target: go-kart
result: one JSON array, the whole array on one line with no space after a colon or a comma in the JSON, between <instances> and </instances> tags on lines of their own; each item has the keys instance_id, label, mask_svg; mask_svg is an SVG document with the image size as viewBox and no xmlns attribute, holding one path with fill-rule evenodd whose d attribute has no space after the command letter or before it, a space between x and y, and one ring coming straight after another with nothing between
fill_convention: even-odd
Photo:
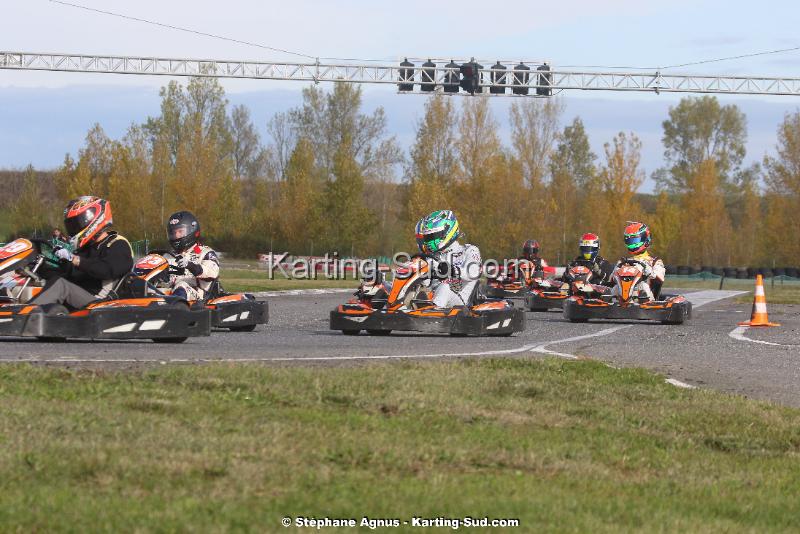
<instances>
[{"instance_id":1,"label":"go-kart","mask_svg":"<svg viewBox=\"0 0 800 534\"><path fill-rule=\"evenodd\" d=\"M235 332L251 332L260 324L266 324L268 320L268 302L256 300L254 296L249 294L229 293L225 292L219 281L215 281L208 292L208 296L205 300L189 303L194 308L204 308L209 310L211 314L211 327L216 328L223 328ZM176 265L174 256L166 251L154 251L139 260L134 266L133 273L149 284L142 286L145 290L157 295L169 295L170 275L183 275L186 271Z\"/></svg>"},{"instance_id":2,"label":"go-kart","mask_svg":"<svg viewBox=\"0 0 800 534\"><path fill-rule=\"evenodd\" d=\"M647 265L637 260L627 258L621 260L613 274L613 280L615 284L610 293L595 297L578 294L571 296L564 302L563 313L564 317L572 322L585 322L592 319L656 320L664 324L681 324L691 318L692 303L680 295L660 295L660 283L651 283L642 276ZM641 286L649 283L655 299L649 301Z\"/></svg>"},{"instance_id":3,"label":"go-kart","mask_svg":"<svg viewBox=\"0 0 800 534\"><path fill-rule=\"evenodd\" d=\"M529 286L529 290L525 295L525 305L528 310L536 312L543 312L553 309L563 309L564 302L572 295L580 295L587 298L600 298L604 294L608 293L610 288L591 283L593 275L590 267L581 262L575 262L567 267L565 281L553 278L545 278L539 273L534 273Z\"/></svg>"},{"instance_id":4,"label":"go-kart","mask_svg":"<svg viewBox=\"0 0 800 534\"><path fill-rule=\"evenodd\" d=\"M477 296L479 283L469 299L462 305L449 308L439 308L434 305L431 294L424 285L431 275L431 264L425 257L416 256L408 263L396 268L393 282L387 282L379 272L371 280L364 280L352 299L330 312L330 329L338 330L347 335L357 335L363 330L372 335L387 335L393 331L410 331L430 333L446 333L459 336L473 335L478 336L507 336L524 330L524 312L505 300L481 299Z\"/></svg>"},{"instance_id":5,"label":"go-kart","mask_svg":"<svg viewBox=\"0 0 800 534\"><path fill-rule=\"evenodd\" d=\"M210 313L204 310L192 310L184 300L166 296L134 298L127 292L131 277L123 277L107 298L94 301L82 309L72 310L60 304L36 304L30 302L42 289L46 282L41 273L50 263L51 275L57 276L52 244L47 241L18 239L0 248L0 336L29 337L58 341L68 338L107 339L151 339L156 342L179 343L190 337L210 335Z\"/></svg>"},{"instance_id":6,"label":"go-kart","mask_svg":"<svg viewBox=\"0 0 800 534\"><path fill-rule=\"evenodd\" d=\"M522 260L510 260L499 266L496 272L487 275L485 293L487 297L494 298L522 298L528 287L532 274L533 266L531 262Z\"/></svg>"}]
</instances>

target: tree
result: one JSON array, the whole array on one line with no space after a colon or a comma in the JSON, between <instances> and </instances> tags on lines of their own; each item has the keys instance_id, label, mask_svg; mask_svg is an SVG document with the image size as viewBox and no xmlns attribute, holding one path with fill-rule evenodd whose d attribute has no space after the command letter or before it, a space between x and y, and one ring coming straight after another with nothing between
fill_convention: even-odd
<instances>
[{"instance_id":1,"label":"tree","mask_svg":"<svg viewBox=\"0 0 800 534\"><path fill-rule=\"evenodd\" d=\"M630 220L639 220L641 216L641 209L634 196L644 180L643 171L639 168L641 143L636 135L619 132L611 142L604 145L606 162L600 171L598 183L600 193L587 200L587 208L593 219L593 227L598 229L600 235L612 238L610 242L607 237L606 243L610 243L614 255L623 253L622 240L613 238L619 235L626 222Z\"/></svg>"},{"instance_id":2,"label":"tree","mask_svg":"<svg viewBox=\"0 0 800 534\"><path fill-rule=\"evenodd\" d=\"M777 137L776 156L765 156L764 163L767 172L765 180L767 187L767 218L764 232L766 249L772 253L774 261L786 264L795 263L800 255L800 233L793 231L787 231L787 226L791 225L800 210L800 111L791 114L787 114L778 129Z\"/></svg>"},{"instance_id":3,"label":"tree","mask_svg":"<svg viewBox=\"0 0 800 534\"><path fill-rule=\"evenodd\" d=\"M721 179L716 170L716 164L713 158L700 163L694 173L687 178L687 193L683 196L682 209L684 217L682 228L682 238L686 252L686 263L713 265L729 264L732 256L732 251L730 246L731 228L730 220L726 211L721 186Z\"/></svg>"},{"instance_id":4,"label":"tree","mask_svg":"<svg viewBox=\"0 0 800 534\"><path fill-rule=\"evenodd\" d=\"M40 178L31 164L24 172L22 190L13 205L11 211L11 226L15 236L24 234L44 236L49 235L48 231L53 222L48 205L44 201L44 197L40 182Z\"/></svg>"},{"instance_id":5,"label":"tree","mask_svg":"<svg viewBox=\"0 0 800 534\"><path fill-rule=\"evenodd\" d=\"M524 177L529 187L535 190L539 190L544 182L554 144L558 136L558 130L560 117L563 111L563 104L558 99L521 99L512 103L510 110L510 118L512 130L511 136L514 153L521 163Z\"/></svg>"},{"instance_id":6,"label":"tree","mask_svg":"<svg viewBox=\"0 0 800 534\"><path fill-rule=\"evenodd\" d=\"M550 225L556 231L547 233L547 243L558 246L552 251L561 262L570 257L577 236L592 230L588 225L590 218L585 208L586 199L597 192L595 180L596 172L594 161L597 157L591 151L581 118L575 118L558 137L558 143L555 151L551 154L549 166L551 179L548 188L550 207Z\"/></svg>"},{"instance_id":7,"label":"tree","mask_svg":"<svg viewBox=\"0 0 800 534\"><path fill-rule=\"evenodd\" d=\"M682 98L677 107L671 107L669 111L669 119L663 122L664 135L662 139L665 149L664 155L669 166L669 172L655 174L660 186L675 192L686 192L688 179L703 161L713 160L722 184L727 187L732 184L745 155L746 133L746 118L736 105L720 106L716 97L712 96Z\"/></svg>"},{"instance_id":8,"label":"tree","mask_svg":"<svg viewBox=\"0 0 800 534\"><path fill-rule=\"evenodd\" d=\"M450 205L450 192L457 178L458 166L458 156L456 148L456 135L455 128L457 117L450 99L437 95L428 99L425 105L425 114L422 120L417 123L415 142L410 151L410 160L406 170L409 184L406 194L406 226L410 227L426 214Z\"/></svg>"},{"instance_id":9,"label":"tree","mask_svg":"<svg viewBox=\"0 0 800 534\"><path fill-rule=\"evenodd\" d=\"M260 137L251 119L249 109L242 105L233 107L230 116L230 127L232 142L232 152L235 178L239 179L246 178L255 178L259 171L259 162L262 152Z\"/></svg>"},{"instance_id":10,"label":"tree","mask_svg":"<svg viewBox=\"0 0 800 534\"><path fill-rule=\"evenodd\" d=\"M286 179L281 188L278 210L279 224L281 232L291 251L297 253L313 254L314 240L319 230L319 210L320 204L318 180L315 176L314 157L311 144L301 137L292 153L286 168Z\"/></svg>"},{"instance_id":11,"label":"tree","mask_svg":"<svg viewBox=\"0 0 800 534\"><path fill-rule=\"evenodd\" d=\"M657 196L655 213L649 216L647 221L652 231L654 247L658 255L666 262L676 262L685 257L686 253L684 247L685 243L681 238L682 209L678 201L665 191L661 191Z\"/></svg>"}]
</instances>

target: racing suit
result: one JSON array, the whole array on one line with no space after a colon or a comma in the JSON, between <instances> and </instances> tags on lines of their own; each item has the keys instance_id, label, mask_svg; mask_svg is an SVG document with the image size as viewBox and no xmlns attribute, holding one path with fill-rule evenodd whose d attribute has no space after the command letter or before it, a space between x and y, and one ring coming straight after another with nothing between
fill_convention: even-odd
<instances>
[{"instance_id":1,"label":"racing suit","mask_svg":"<svg viewBox=\"0 0 800 534\"><path fill-rule=\"evenodd\" d=\"M454 241L450 246L434 255L432 268L435 272L437 263L444 263L450 266L451 278L443 280L434 279L431 283L433 294L433 301L436 307L447 308L460 305L471 305L470 298L480 280L482 269L480 251L476 246L469 244L461 245L458 241Z\"/></svg>"},{"instance_id":2,"label":"racing suit","mask_svg":"<svg viewBox=\"0 0 800 534\"><path fill-rule=\"evenodd\" d=\"M629 258L641 262L648 266L643 273L644 280L639 285L640 297L642 293L647 300L654 300L658 297L665 278L666 272L663 261L659 258L650 255L648 251L642 253ZM615 286L613 294L617 294L618 288Z\"/></svg>"},{"instance_id":3,"label":"racing suit","mask_svg":"<svg viewBox=\"0 0 800 534\"><path fill-rule=\"evenodd\" d=\"M133 266L133 254L131 246L127 239L111 230L101 239L85 246L74 253L79 259L78 266L68 263L60 268L57 275L48 276L47 282L41 293L31 300L31 304L50 304L54 303L65 304L74 309L81 309L94 300L107 298L112 292L123 276L130 272Z\"/></svg>"},{"instance_id":4,"label":"racing suit","mask_svg":"<svg viewBox=\"0 0 800 534\"><path fill-rule=\"evenodd\" d=\"M576 266L585 266L591 269L592 275L590 281L592 284L609 286L613 285L613 276L614 266L607 260L600 256L596 256L594 260L585 260L582 256L578 256L571 262L567 266L561 279L564 283L569 283L572 281L569 276L569 268Z\"/></svg>"},{"instance_id":5,"label":"racing suit","mask_svg":"<svg viewBox=\"0 0 800 534\"><path fill-rule=\"evenodd\" d=\"M206 297L214 282L218 279L220 270L218 257L215 251L208 246L197 244L175 257L178 263L182 261L188 264L183 274L170 276L170 283L173 294L181 288L189 301L202 300Z\"/></svg>"}]
</instances>

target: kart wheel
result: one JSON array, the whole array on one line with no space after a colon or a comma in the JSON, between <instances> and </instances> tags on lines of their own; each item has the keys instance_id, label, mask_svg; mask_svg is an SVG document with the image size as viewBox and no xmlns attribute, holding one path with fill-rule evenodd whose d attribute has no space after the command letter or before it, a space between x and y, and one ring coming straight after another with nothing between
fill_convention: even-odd
<instances>
[{"instance_id":1,"label":"kart wheel","mask_svg":"<svg viewBox=\"0 0 800 534\"><path fill-rule=\"evenodd\" d=\"M386 336L391 334L391 330L386 330L368 329L367 332L369 335L378 336Z\"/></svg>"},{"instance_id":2,"label":"kart wheel","mask_svg":"<svg viewBox=\"0 0 800 534\"><path fill-rule=\"evenodd\" d=\"M453 337L467 337L467 335L466 333L456 332L450 332L449 335Z\"/></svg>"},{"instance_id":3,"label":"kart wheel","mask_svg":"<svg viewBox=\"0 0 800 534\"><path fill-rule=\"evenodd\" d=\"M342 334L352 336L359 335L360 331L361 330L342 330Z\"/></svg>"},{"instance_id":4,"label":"kart wheel","mask_svg":"<svg viewBox=\"0 0 800 534\"><path fill-rule=\"evenodd\" d=\"M188 339L187 337L175 337L173 338L155 338L151 339L156 343L169 344L178 344L182 343Z\"/></svg>"},{"instance_id":5,"label":"kart wheel","mask_svg":"<svg viewBox=\"0 0 800 534\"><path fill-rule=\"evenodd\" d=\"M588 322L588 319L586 318L571 318L573 317L569 318L569 321L573 323L584 323Z\"/></svg>"},{"instance_id":6,"label":"kart wheel","mask_svg":"<svg viewBox=\"0 0 800 534\"><path fill-rule=\"evenodd\" d=\"M544 308L536 307L537 308L532 307L528 309L530 310L528 311L535 312L547 312L548 310L548 308Z\"/></svg>"},{"instance_id":7,"label":"kart wheel","mask_svg":"<svg viewBox=\"0 0 800 534\"><path fill-rule=\"evenodd\" d=\"M36 338L41 342L56 343L62 343L66 342L66 338L62 337L40 336Z\"/></svg>"},{"instance_id":8,"label":"kart wheel","mask_svg":"<svg viewBox=\"0 0 800 534\"><path fill-rule=\"evenodd\" d=\"M684 323L684 319L683 318L679 320L665 320L661 321L661 324L668 325L680 325Z\"/></svg>"},{"instance_id":9,"label":"kart wheel","mask_svg":"<svg viewBox=\"0 0 800 534\"><path fill-rule=\"evenodd\" d=\"M255 324L250 325L233 327L231 327L228 329L232 332L250 332L254 331L257 325Z\"/></svg>"}]
</instances>

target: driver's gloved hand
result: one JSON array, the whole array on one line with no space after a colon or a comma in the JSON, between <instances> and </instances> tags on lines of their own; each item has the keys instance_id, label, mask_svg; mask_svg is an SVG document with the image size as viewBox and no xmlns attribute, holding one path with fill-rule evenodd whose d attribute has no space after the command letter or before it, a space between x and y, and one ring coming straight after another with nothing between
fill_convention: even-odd
<instances>
[{"instance_id":1,"label":"driver's gloved hand","mask_svg":"<svg viewBox=\"0 0 800 534\"><path fill-rule=\"evenodd\" d=\"M68 250L64 248L58 248L55 252L55 256L61 260L68 262L73 259L73 254Z\"/></svg>"},{"instance_id":2,"label":"driver's gloved hand","mask_svg":"<svg viewBox=\"0 0 800 534\"><path fill-rule=\"evenodd\" d=\"M441 279L453 279L460 278L460 269L445 262L437 262L434 269L437 277Z\"/></svg>"},{"instance_id":3,"label":"driver's gloved hand","mask_svg":"<svg viewBox=\"0 0 800 534\"><path fill-rule=\"evenodd\" d=\"M202 266L196 263L190 261L187 257L183 256L177 256L176 259L176 264L180 267L187 270L194 276L199 276L202 272Z\"/></svg>"},{"instance_id":4,"label":"driver's gloved hand","mask_svg":"<svg viewBox=\"0 0 800 534\"><path fill-rule=\"evenodd\" d=\"M653 267L648 264L643 264L643 276L646 278L650 278L653 274Z\"/></svg>"}]
</instances>

